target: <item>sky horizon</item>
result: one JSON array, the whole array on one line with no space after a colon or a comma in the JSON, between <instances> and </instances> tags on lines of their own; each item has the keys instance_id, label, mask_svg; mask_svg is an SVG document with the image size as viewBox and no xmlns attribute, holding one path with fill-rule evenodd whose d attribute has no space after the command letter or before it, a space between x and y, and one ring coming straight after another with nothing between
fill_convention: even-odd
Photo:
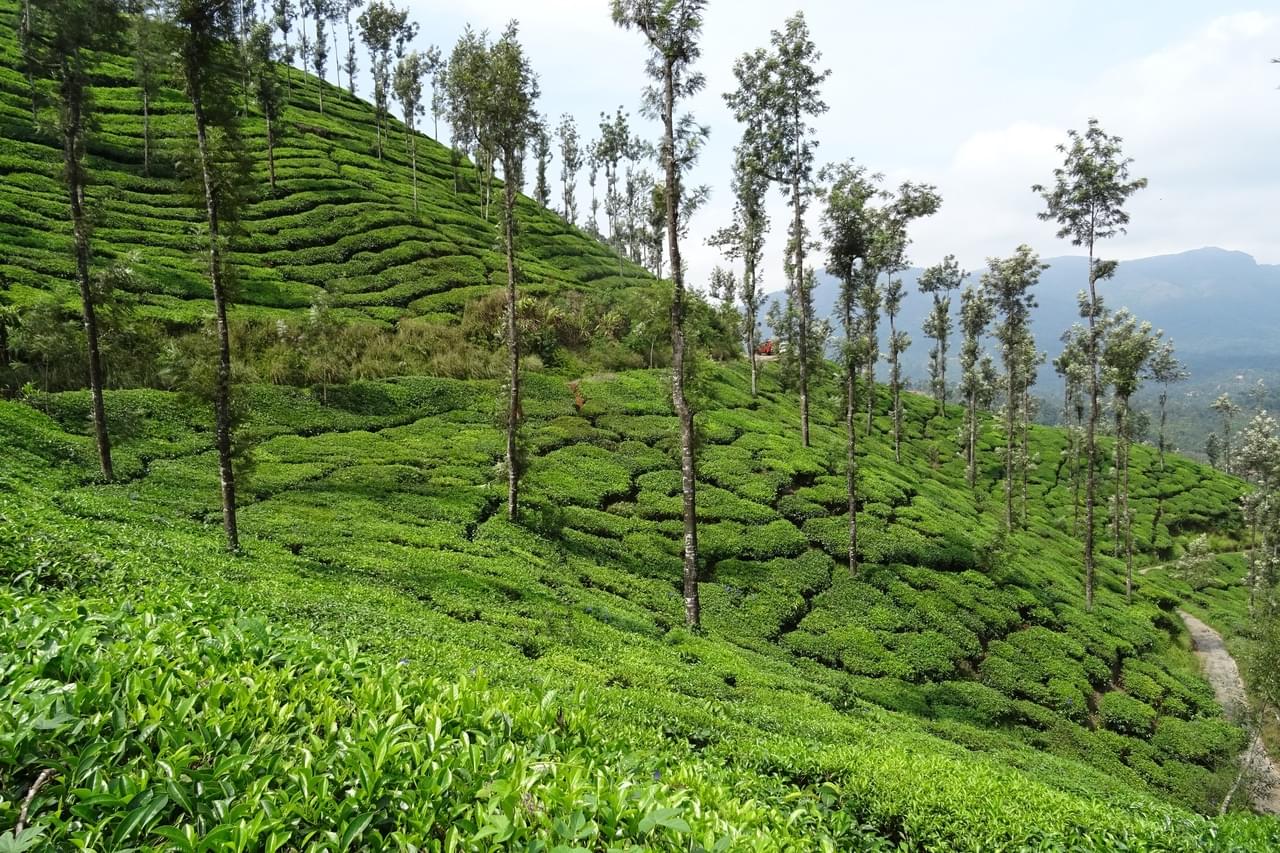
<instances>
[{"instance_id":1,"label":"sky horizon","mask_svg":"<svg viewBox=\"0 0 1280 853\"><path fill-rule=\"evenodd\" d=\"M895 4L814 0L779 6L760 0L707 5L699 69L707 75L708 88L686 104L697 120L711 126L710 140L687 182L711 186L711 199L695 216L684 244L690 285L703 289L712 268L723 260L704 240L730 220L733 203L730 185L731 151L741 134L722 98L735 85L731 64L742 53L761 46L792 12L803 11L831 76L823 91L830 110L817 119L819 164L851 158L885 175L887 186L910 180L936 184L944 202L937 215L913 227L910 261L928 267L950 252L969 270L1026 242L1047 258L1079 253L1036 216L1043 204L1029 187L1051 179L1066 132L1097 116L1106 131L1121 136L1135 176L1147 177L1151 185L1132 200L1130 232L1102 245L1102 256L1123 260L1214 247L1249 253L1261 264L1280 264L1280 230L1268 221L1280 188L1280 171L1272 163L1280 130L1280 67L1268 63L1280 53L1280 11L1265 11L1255 2L1126 4L1071 0L1049 7L1010 0L982 0L962 7L937 0ZM640 135L655 140L658 126L638 116L645 50L640 35L613 26L607 0L406 0L421 29L415 48L439 44L447 54L466 24L498 33L510 18L519 19L521 39L542 84L539 108L556 125L562 112L574 115L584 140L596 136L599 113L624 107ZM766 250L762 285L767 292L781 289L787 207L780 191L772 190L768 205L773 225ZM586 169L579 177L580 221L589 210ZM558 154L552 161L553 205L560 171ZM816 236L817 204L809 220ZM367 67L360 93L368 97ZM821 268L821 250L810 256Z\"/></svg>"}]
</instances>

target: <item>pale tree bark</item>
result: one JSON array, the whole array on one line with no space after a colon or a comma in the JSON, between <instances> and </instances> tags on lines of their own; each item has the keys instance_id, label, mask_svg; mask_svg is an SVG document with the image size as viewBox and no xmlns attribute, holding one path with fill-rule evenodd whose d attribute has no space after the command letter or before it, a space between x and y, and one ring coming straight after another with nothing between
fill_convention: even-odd
<instances>
[{"instance_id":1,"label":"pale tree bark","mask_svg":"<svg viewBox=\"0 0 1280 853\"><path fill-rule=\"evenodd\" d=\"M971 490L976 486L976 452L978 427L977 426L978 415L977 410L977 389L971 389L967 405L968 418L967 429L967 483Z\"/></svg>"},{"instance_id":2,"label":"pale tree bark","mask_svg":"<svg viewBox=\"0 0 1280 853\"><path fill-rule=\"evenodd\" d=\"M895 462L901 463L901 445L902 413L900 393L900 374L898 346L896 339L896 313L889 313L890 344L891 366L891 392L893 411L893 438Z\"/></svg>"},{"instance_id":3,"label":"pale tree bark","mask_svg":"<svg viewBox=\"0 0 1280 853\"><path fill-rule=\"evenodd\" d=\"M1094 244L1092 237L1088 240L1089 284L1090 298L1088 324L1089 390L1090 397L1089 414L1086 432L1086 488L1084 550L1085 568L1085 601L1087 610L1092 610L1094 598L1095 562L1095 518L1097 490L1097 454L1096 431L1100 413L1100 388L1096 331L1098 303L1094 256Z\"/></svg>"},{"instance_id":4,"label":"pale tree bark","mask_svg":"<svg viewBox=\"0 0 1280 853\"><path fill-rule=\"evenodd\" d=\"M749 306L749 315L745 319L745 333L750 367L751 393L753 398L757 396L758 390L758 360L756 334L756 317L754 312L755 306ZM755 275L755 269L754 262L750 257L745 260L744 275L744 289L754 293Z\"/></svg>"},{"instance_id":5,"label":"pale tree bark","mask_svg":"<svg viewBox=\"0 0 1280 853\"><path fill-rule=\"evenodd\" d=\"M672 65L668 61L664 77L663 107L665 178L668 247L674 290L671 312L673 357L672 374L672 395L680 426L681 449L682 510L684 527L683 548L683 595L686 625L697 628L700 624L700 601L698 584L697 543L695 437L692 411L685 391L686 359L686 343L684 329L684 277L678 237L680 217L680 184L675 156L674 112L675 100Z\"/></svg>"},{"instance_id":6,"label":"pale tree bark","mask_svg":"<svg viewBox=\"0 0 1280 853\"><path fill-rule=\"evenodd\" d=\"M1015 413L1019 404L1016 394L1016 366L1012 364L1008 368L1005 428L1005 516L1004 520L1006 532L1012 530L1013 514L1013 486L1014 468L1013 464L1015 436Z\"/></svg>"},{"instance_id":7,"label":"pale tree bark","mask_svg":"<svg viewBox=\"0 0 1280 853\"><path fill-rule=\"evenodd\" d=\"M236 512L236 492L232 451L232 421L230 408L231 362L227 308L228 301L225 289L216 181L211 167L206 117L200 92L195 90L191 96L195 119L210 239L210 274L214 302L219 353L214 392L215 424L215 441L219 459L220 487L224 528L229 549L234 552L240 549Z\"/></svg>"},{"instance_id":8,"label":"pale tree bark","mask_svg":"<svg viewBox=\"0 0 1280 853\"><path fill-rule=\"evenodd\" d=\"M82 148L84 127L83 106L83 92L69 91L76 84L69 82L73 73L65 59L63 65L63 152L73 229L78 283L81 295L82 321L87 340L88 370L91 393L93 426L102 476L109 483L114 477L111 449L104 400L104 377L94 297L90 276L88 225L84 213L84 177Z\"/></svg>"},{"instance_id":9,"label":"pale tree bark","mask_svg":"<svg viewBox=\"0 0 1280 853\"><path fill-rule=\"evenodd\" d=\"M800 179L796 177L793 182L792 192L794 241L794 285L793 290L800 314L798 344L800 365L799 376L801 438L803 447L810 447L809 390L809 301L804 292L804 250Z\"/></svg>"},{"instance_id":10,"label":"pale tree bark","mask_svg":"<svg viewBox=\"0 0 1280 853\"><path fill-rule=\"evenodd\" d=\"M1029 453L1029 429L1031 412L1030 399L1031 401L1029 376L1024 378L1021 396L1022 411L1021 428L1021 482L1020 505L1020 526L1025 530L1028 522L1028 502L1030 458Z\"/></svg>"},{"instance_id":11,"label":"pale tree bark","mask_svg":"<svg viewBox=\"0 0 1280 853\"><path fill-rule=\"evenodd\" d=\"M856 575L858 570L857 543L857 457L856 453L857 417L856 395L857 367L852 358L846 360L846 424L847 452L846 467L849 544L847 557L850 576ZM845 312L845 323L846 333L852 338L853 322L851 306L846 299Z\"/></svg>"},{"instance_id":12,"label":"pale tree bark","mask_svg":"<svg viewBox=\"0 0 1280 853\"><path fill-rule=\"evenodd\" d=\"M516 234L514 217L515 195L514 166L509 159L504 165L505 180L504 185L504 230L507 270L507 308L506 315L509 377L506 438L506 459L508 478L508 518L513 522L517 520L519 496L519 464L517 437L521 415L519 375L519 344L517 336L517 295L514 239Z\"/></svg>"}]
</instances>

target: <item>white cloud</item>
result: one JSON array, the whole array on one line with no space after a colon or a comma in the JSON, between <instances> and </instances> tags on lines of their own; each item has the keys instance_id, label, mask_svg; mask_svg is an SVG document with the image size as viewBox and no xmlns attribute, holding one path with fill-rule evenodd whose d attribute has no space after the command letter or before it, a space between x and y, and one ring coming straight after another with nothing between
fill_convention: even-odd
<instances>
[{"instance_id":1,"label":"white cloud","mask_svg":"<svg viewBox=\"0 0 1280 853\"><path fill-rule=\"evenodd\" d=\"M1150 178L1151 187L1133 199L1131 232L1106 250L1122 258L1215 245L1247 251L1265 262L1280 262L1280 234L1273 215L1280 188L1275 145L1280 138L1280 69L1267 63L1280 52L1280 15L1246 9L1216 14L1197 0L1166 0L1157 11L1147 4L1115 4L1114 0L1066 0L1054 5L995 0L887 5L854 0L799 0L832 75L825 94L832 109L817 121L823 162L853 156L895 182L908 179L937 183L945 202L938 215L914 229L913 259L926 264L952 252L971 268L1026 241L1048 256L1075 251L1035 216L1042 206L1029 185L1049 180L1065 131L1096 115L1108 131L1123 136L1136 173ZM594 135L597 114L620 105L637 113L644 57L641 38L611 25L606 0L408 0L423 28L421 40L449 46L466 20L495 31L514 16L543 83L542 109L554 116L571 111L587 138ZM712 201L695 218L685 250L694 284L705 281L718 256L702 242L730 216L730 152L740 133L719 96L734 83L730 69L736 55L762 44L792 9L766 0L739 0L709 4L701 64L709 86L691 105L700 120L711 124L712 138L692 181L713 185ZM775 229L766 256L767 287L780 288L786 209L779 193L770 206ZM1096 25L1096 10L1107 2L1107 27ZM1218 11L1240 0L1223 0Z\"/></svg>"},{"instance_id":2,"label":"white cloud","mask_svg":"<svg viewBox=\"0 0 1280 853\"><path fill-rule=\"evenodd\" d=\"M1069 99L1046 110L1054 124L1017 119L1003 128L976 130L958 145L949 165L937 179L947 203L937 217L916 230L917 255L924 261L947 250L960 254L970 266L986 255L1009 252L1017 243L1027 241L1048 256L1074 251L1068 244L1054 239L1052 227L1033 218L1041 206L1029 184L1048 181L1061 156L1052 146L1064 139L1066 126L1082 127L1089 116L1097 116L1107 131L1123 136L1126 154L1134 158L1133 174L1148 177L1151 186L1133 198L1131 231L1106 249L1119 258L1180 251L1210 245L1246 250L1264 262L1280 262L1280 234L1271 215L1280 192L1275 143L1280 139L1280 97L1266 63L1280 47L1280 18L1253 12L1213 19L1191 35L1154 52L1105 69L1085 81Z\"/></svg>"}]
</instances>

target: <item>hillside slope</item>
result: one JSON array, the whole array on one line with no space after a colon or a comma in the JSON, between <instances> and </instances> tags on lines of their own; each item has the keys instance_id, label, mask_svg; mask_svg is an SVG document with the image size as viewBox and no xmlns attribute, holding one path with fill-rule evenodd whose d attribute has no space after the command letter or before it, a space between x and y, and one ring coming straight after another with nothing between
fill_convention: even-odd
<instances>
[{"instance_id":1,"label":"hillside slope","mask_svg":"<svg viewBox=\"0 0 1280 853\"><path fill-rule=\"evenodd\" d=\"M525 493L519 524L502 514L503 434L497 381L417 376L303 387L247 370L236 390L247 465L237 476L243 554L223 550L209 405L171 390L108 391L117 482L94 480L86 393L21 390L0 412L0 845L44 849L337 849L994 850L1280 850L1280 825L1237 812L1211 819L1245 736L1223 716L1188 653L1176 607L1191 591L1168 577L1139 578L1136 601L1126 605L1121 561L1101 559L1097 608L1083 610L1071 465L1062 432L1034 428L1025 524L1003 533L997 425L983 424L981 482L970 490L957 451L961 412L908 394L902 461L891 452L883 393L872 434L861 439L860 571L847 573L839 389L826 371L813 379L813 447L800 448L794 398L771 363L753 399L744 365L699 359L690 383L698 412L703 632L682 627L678 433L662 371L597 372L528 358L524 380ZM369 107L330 87L320 116L313 78L295 72L278 194L260 191L233 246L240 298L232 317L287 327L324 301L338 328L384 327L410 316L451 325L501 269L494 232L471 189L455 194L447 151L424 144L423 210L415 216L397 132L382 163L376 160ZM139 311L158 321L167 339L195 328L209 309L197 212L174 168L190 129L184 101L171 90L155 105L160 167L143 178L129 58L105 56L96 92L102 125L90 146L98 265L128 258ZM30 123L13 37L14 0L0 0L0 271L19 306L74 301L56 147ZM1193 533L1238 546L1240 483L1178 458L1163 469L1148 448L1134 448L1133 503L1140 560L1167 561ZM652 353L664 311L654 279L522 199L526 293L640 288ZM245 125L264 189L260 122ZM257 354L250 341L236 350L238 367Z\"/></svg>"},{"instance_id":2,"label":"hillside slope","mask_svg":"<svg viewBox=\"0 0 1280 853\"><path fill-rule=\"evenodd\" d=\"M1177 598L1166 582L1127 608L1119 562L1105 559L1097 609L1084 613L1060 433L1036 428L1028 530L999 540L999 470L986 466L979 491L968 492L954 444L960 411L934 421L931 402L910 395L902 465L879 434L864 442L863 571L851 578L835 559L842 551L840 432L828 416L817 414L812 450L799 450L793 403L769 370L758 402L750 399L743 367L700 377L705 636L687 634L679 625L679 509L674 420L660 374L639 372L566 381L532 375L528 387L528 510L519 528L502 519L495 463L502 451L491 383L415 378L329 389L327 405L312 392L266 387L251 389L256 465L243 492L244 557L221 554L207 417L172 394L142 390L109 394L112 421L123 426L117 466L128 481L108 487L87 482L86 394L41 395L0 406L0 434L11 451L0 463L0 501L7 566L135 608L154 608L138 587L155 584L170 602L199 588L219 602L337 643L355 638L369 655L452 681L478 670L497 691L495 706L552 689L593 697L565 701L618 737L590 736L592 760L615 767L622 749L721 781L702 806L676 809L700 839L723 839L753 824L742 813L719 824L740 781L765 802L837 803L792 842L811 849L820 838L846 838L836 815L907 849L1113 848L1126 842L1164 849L1263 849L1280 843L1276 823L1233 817L1215 824L1182 809L1212 810L1244 735L1222 719L1210 689L1178 646ZM1179 459L1160 477L1153 454L1137 448L1135 490L1140 548L1154 559L1192 531L1235 529L1237 484ZM102 772L120 780L155 772L150 758L124 758ZM539 816L514 804L501 813L524 834L544 837ZM57 759L36 738L13 780ZM677 795L686 777L658 768L662 796ZM764 836L783 840L785 819L766 810ZM83 793L51 788L49 806L82 802ZM16 803L21 782L10 782L0 802ZM111 823L109 805L79 805ZM988 453L1000 438L993 428L983 435Z\"/></svg>"},{"instance_id":3,"label":"hillside slope","mask_svg":"<svg viewBox=\"0 0 1280 853\"><path fill-rule=\"evenodd\" d=\"M272 194L267 181L265 125L254 110L242 126L256 184L241 217L244 234L231 242L238 281L236 317L272 319L296 316L323 296L347 320L393 321L400 317L450 315L506 278L496 221L486 223L472 167L463 161L460 192L456 192L449 149L423 136L418 144L420 210L415 214L403 125L393 119L383 160L377 159L371 105L293 68L282 143L277 146L278 189ZM176 89L166 87L152 105L153 176L143 177L141 100L129 54L101 56L92 90L98 127L89 137L89 207L95 218L93 249L98 266L127 259L144 313L169 323L192 324L211 311L211 294L197 237L203 230L203 210L177 167L190 151L194 132L189 104ZM71 233L61 172L61 148L53 128L33 129L28 85L20 70L16 0L0 0L0 270L20 305L52 296L71 303L76 299ZM518 216L523 236L519 261L530 294L571 287L608 288L652 277L527 198L520 197ZM324 114L320 114L316 86L323 86Z\"/></svg>"}]
</instances>

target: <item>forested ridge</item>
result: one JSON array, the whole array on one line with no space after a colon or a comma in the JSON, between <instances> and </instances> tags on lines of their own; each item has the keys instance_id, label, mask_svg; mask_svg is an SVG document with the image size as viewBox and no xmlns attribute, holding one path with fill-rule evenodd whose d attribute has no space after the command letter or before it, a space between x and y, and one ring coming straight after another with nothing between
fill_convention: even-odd
<instances>
[{"instance_id":1,"label":"forested ridge","mask_svg":"<svg viewBox=\"0 0 1280 853\"><path fill-rule=\"evenodd\" d=\"M1025 245L971 277L947 256L920 277L934 309L922 330L904 330L898 316L913 224L945 203L935 187L909 182L893 188L856 160L820 164L809 120L823 112L821 54L799 14L735 64L730 105L743 125L732 184L734 219L715 238L726 259L710 283L685 282L680 241L709 190L686 183L706 131L680 109L700 87L701 2L612 3L614 20L650 49L648 104L660 137L646 143L622 112L602 116L600 141L538 114L539 86L513 25L498 35L465 31L452 51L410 49L417 26L395 5L275 4L266 12L216 0L128 6L109 0L0 0L0 565L0 849L881 850L1280 850L1280 823L1250 811L1252 785L1239 760L1254 729L1274 740L1278 529L1272 496L1280 457L1275 421L1223 397L1220 471L1139 439L1185 374L1169 341L1141 319L1086 295L1061 353L1037 353L1031 336L1040 258ZM1092 254L1086 293L1107 280L1106 241L1123 236L1125 199L1143 189L1116 139L1092 122L1063 146L1064 166L1039 193L1046 217ZM1257 718L1224 714L1193 656L1182 608L1216 625L1241 663ZM760 199L772 188L789 198L788 298L769 320L778 338L760 352L758 266L769 226ZM576 173L549 170L552 149L602 178L603 210L577 211ZM1037 370L1063 376L1062 429L1035 425ZM898 362L920 331L931 343L929 393L907 392ZM831 323L813 313L814 268L842 282ZM350 92L351 67L374 65L372 104ZM349 82L333 86L287 61L327 74L317 43ZM1149 414L1131 402L1144 381L1165 393ZM1099 206L1087 232L1073 206L1092 192ZM302 21L352 48L298 38ZM449 145L425 136L433 117L450 125Z\"/></svg>"}]
</instances>

